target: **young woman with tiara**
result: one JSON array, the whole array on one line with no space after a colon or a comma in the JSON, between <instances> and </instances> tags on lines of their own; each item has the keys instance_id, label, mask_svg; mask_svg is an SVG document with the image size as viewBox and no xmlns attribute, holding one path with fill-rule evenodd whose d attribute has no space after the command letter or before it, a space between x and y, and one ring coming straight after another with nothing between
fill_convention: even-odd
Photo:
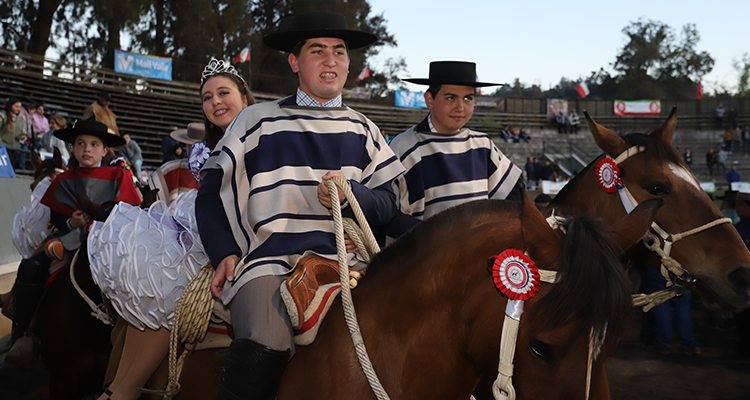
<instances>
[{"instance_id":1,"label":"young woman with tiara","mask_svg":"<svg viewBox=\"0 0 750 400\"><path fill-rule=\"evenodd\" d=\"M146 210L118 203L105 223L98 222L93 225L89 237L88 248L93 278L118 312L128 322L122 355L113 381L99 400L138 399L141 394L138 389L144 385L168 353L169 340L176 304L185 286L209 260L203 249L195 220L194 205L197 191L193 189L179 195L169 206L159 200ZM189 166L196 179L211 150L237 115L246 107L256 102L245 81L229 63L212 58L203 71L200 92L204 115L205 141L191 145Z\"/></svg>"}]
</instances>

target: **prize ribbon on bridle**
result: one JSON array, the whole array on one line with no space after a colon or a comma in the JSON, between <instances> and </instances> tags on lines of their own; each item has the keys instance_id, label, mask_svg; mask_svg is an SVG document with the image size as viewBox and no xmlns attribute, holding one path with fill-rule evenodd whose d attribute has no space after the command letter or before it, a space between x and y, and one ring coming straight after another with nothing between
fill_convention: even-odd
<instances>
[{"instance_id":1,"label":"prize ribbon on bridle","mask_svg":"<svg viewBox=\"0 0 750 400\"><path fill-rule=\"evenodd\" d=\"M623 185L621 180L619 167L615 164L614 160L609 157L606 157L599 161L596 167L596 174L599 185L608 193L614 193Z\"/></svg>"}]
</instances>

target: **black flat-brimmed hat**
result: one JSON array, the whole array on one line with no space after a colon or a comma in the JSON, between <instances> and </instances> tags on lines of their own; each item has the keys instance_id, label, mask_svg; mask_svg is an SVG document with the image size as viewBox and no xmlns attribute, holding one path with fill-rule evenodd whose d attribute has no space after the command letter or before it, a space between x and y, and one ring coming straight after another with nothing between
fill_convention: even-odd
<instances>
[{"instance_id":1,"label":"black flat-brimmed hat","mask_svg":"<svg viewBox=\"0 0 750 400\"><path fill-rule=\"evenodd\" d=\"M344 15L338 13L321 11L300 14L294 17L292 23L292 29L273 33L268 35L263 38L263 43L268 46L274 49L289 52L301 41L312 38L325 37L339 38L345 41L350 50L364 47L373 43L378 40L377 36L371 33L355 30L346 29L346 19Z\"/></svg>"},{"instance_id":2,"label":"black flat-brimmed hat","mask_svg":"<svg viewBox=\"0 0 750 400\"><path fill-rule=\"evenodd\" d=\"M66 142L74 143L76 138L81 135L88 135L95 136L102 140L105 146L110 147L118 147L123 145L127 142L122 137L108 132L108 127L102 123L92 119L85 120L79 120L72 125L71 127L59 130L53 132L54 136Z\"/></svg>"},{"instance_id":3,"label":"black flat-brimmed hat","mask_svg":"<svg viewBox=\"0 0 750 400\"><path fill-rule=\"evenodd\" d=\"M496 86L503 85L499 83L477 82L476 64L472 62L454 61L435 61L430 63L429 78L410 78L402 80L412 83L422 85L454 85L474 87Z\"/></svg>"},{"instance_id":4,"label":"black flat-brimmed hat","mask_svg":"<svg viewBox=\"0 0 750 400\"><path fill-rule=\"evenodd\" d=\"M195 143L203 141L205 137L205 127L204 123L193 122L188 124L187 129L183 129L175 130L170 133L170 136L174 139L182 143L191 145Z\"/></svg>"}]
</instances>

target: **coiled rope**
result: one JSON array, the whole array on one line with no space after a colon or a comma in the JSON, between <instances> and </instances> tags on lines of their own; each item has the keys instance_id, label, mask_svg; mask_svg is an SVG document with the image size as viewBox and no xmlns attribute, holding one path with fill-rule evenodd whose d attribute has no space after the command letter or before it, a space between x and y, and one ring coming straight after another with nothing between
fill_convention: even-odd
<instances>
[{"instance_id":1,"label":"coiled rope","mask_svg":"<svg viewBox=\"0 0 750 400\"><path fill-rule=\"evenodd\" d=\"M337 256L339 267L342 301L346 323L349 329L358 359L370 386L377 399L386 400L390 399L378 378L367 353L358 323L349 285L349 270L344 235L344 227L337 187L341 188L353 211L364 234L365 241L375 253L379 252L379 247L347 182L341 178L335 177L325 182L329 191L333 207L332 211L334 218L334 228L336 236Z\"/></svg>"},{"instance_id":2,"label":"coiled rope","mask_svg":"<svg viewBox=\"0 0 750 400\"><path fill-rule=\"evenodd\" d=\"M90 299L80 287L77 282L74 275L74 267L77 261L80 250L79 248L75 253L70 264L69 269L70 278L73 285L76 290L82 298L89 306L92 310L91 315L106 325L110 326L114 325L112 318L104 309L104 303L98 305ZM102 295L102 300L106 297Z\"/></svg>"},{"instance_id":3,"label":"coiled rope","mask_svg":"<svg viewBox=\"0 0 750 400\"><path fill-rule=\"evenodd\" d=\"M179 379L184 361L190 351L187 347L177 359L178 347L181 343L196 343L205 339L211 318L214 301L210 288L211 282L215 274L215 270L212 265L208 264L201 269L190 281L182 293L177 303L173 320L172 330L170 334L169 357L169 376L167 388L163 390L153 390L142 388L137 388L144 393L162 395L164 399L170 399L180 391Z\"/></svg>"}]
</instances>

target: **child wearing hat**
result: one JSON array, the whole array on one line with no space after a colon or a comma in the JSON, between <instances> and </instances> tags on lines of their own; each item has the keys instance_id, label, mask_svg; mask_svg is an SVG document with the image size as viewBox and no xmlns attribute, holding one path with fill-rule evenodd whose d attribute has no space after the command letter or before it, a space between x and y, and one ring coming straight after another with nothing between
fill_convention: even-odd
<instances>
[{"instance_id":1,"label":"child wearing hat","mask_svg":"<svg viewBox=\"0 0 750 400\"><path fill-rule=\"evenodd\" d=\"M33 362L34 346L30 336L32 332L26 332L43 293L51 264L64 259L66 254L79 248L86 235L86 227L92 219L80 209L78 194L83 193L98 205L109 201L124 202L134 205L141 204L141 194L135 189L130 173L121 168L104 166L108 160L103 159L109 152L109 148L124 145L124 140L116 135L108 133L107 126L93 120L81 120L70 128L55 131L54 135L62 140L72 144L74 158L70 164L75 166L57 176L53 181L40 202L50 208L50 220L54 228L51 236L55 237L44 244L44 251L20 262L14 287L13 338L15 343L6 357L6 361L18 364L29 364Z\"/></svg>"},{"instance_id":2,"label":"child wearing hat","mask_svg":"<svg viewBox=\"0 0 750 400\"><path fill-rule=\"evenodd\" d=\"M390 237L397 237L421 220L428 218L446 209L468 201L480 199L509 199L518 200L520 188L517 184L522 177L522 171L495 146L487 134L474 131L465 127L473 114L475 98L475 88L497 84L476 81L476 66L473 62L437 61L430 64L429 78L404 79L412 83L430 86L424 95L426 105L431 111L423 121L397 136L389 144L407 170L393 182L400 213L392 221L386 232Z\"/></svg>"}]
</instances>

